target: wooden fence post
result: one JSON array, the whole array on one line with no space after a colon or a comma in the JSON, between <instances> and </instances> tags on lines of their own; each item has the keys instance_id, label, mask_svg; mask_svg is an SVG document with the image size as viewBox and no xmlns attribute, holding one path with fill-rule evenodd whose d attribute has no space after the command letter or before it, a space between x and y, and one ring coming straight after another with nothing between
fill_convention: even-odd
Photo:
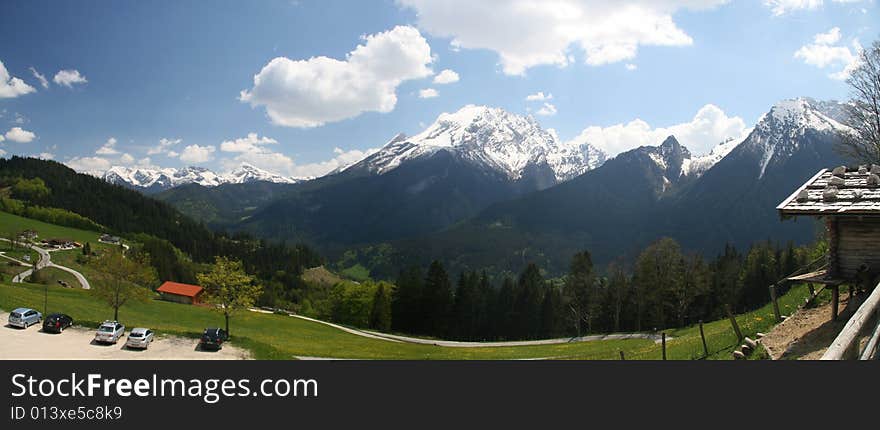
<instances>
[{"instance_id":1,"label":"wooden fence post","mask_svg":"<svg viewBox=\"0 0 880 430\"><path fill-rule=\"evenodd\" d=\"M622 350L619 351L620 359L621 361L625 361L626 360L625 358L624 351Z\"/></svg>"},{"instance_id":2,"label":"wooden fence post","mask_svg":"<svg viewBox=\"0 0 880 430\"><path fill-rule=\"evenodd\" d=\"M703 348L704 350L704 358L708 357L709 354L706 340L703 327L703 324L702 319L699 323L700 333L702 341Z\"/></svg>"},{"instance_id":3,"label":"wooden fence post","mask_svg":"<svg viewBox=\"0 0 880 430\"><path fill-rule=\"evenodd\" d=\"M725 305L725 309L734 331L737 337L740 344L744 339L739 326L733 313L729 305Z\"/></svg>"},{"instance_id":4,"label":"wooden fence post","mask_svg":"<svg viewBox=\"0 0 880 430\"><path fill-rule=\"evenodd\" d=\"M832 288L831 316L831 321L837 321L839 313L839 286L835 284Z\"/></svg>"},{"instance_id":5,"label":"wooden fence post","mask_svg":"<svg viewBox=\"0 0 880 430\"><path fill-rule=\"evenodd\" d=\"M667 360L666 345L666 334L664 331L661 335L662 349L662 358L664 361Z\"/></svg>"},{"instance_id":6,"label":"wooden fence post","mask_svg":"<svg viewBox=\"0 0 880 430\"><path fill-rule=\"evenodd\" d=\"M778 323L782 321L782 319L777 299L776 285L774 284L769 287L770 294L774 312L776 322Z\"/></svg>"}]
</instances>

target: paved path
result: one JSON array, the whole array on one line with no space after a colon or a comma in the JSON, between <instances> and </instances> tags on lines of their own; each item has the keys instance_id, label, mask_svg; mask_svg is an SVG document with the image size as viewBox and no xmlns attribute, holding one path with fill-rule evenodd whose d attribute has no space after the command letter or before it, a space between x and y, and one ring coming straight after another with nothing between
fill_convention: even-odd
<instances>
[{"instance_id":1,"label":"paved path","mask_svg":"<svg viewBox=\"0 0 880 430\"><path fill-rule=\"evenodd\" d=\"M328 322L299 315L289 315L293 317L326 325L355 335L393 342L422 344L449 347L465 348L482 347L505 347L560 344L609 340L640 339L652 340L656 343L661 342L661 335L642 333L623 333L596 335L568 338L564 338L524 341L494 342L470 342L427 339L396 335L351 328ZM260 309L252 308L251 311L262 313L272 313L272 312ZM320 357L303 357L303 359L324 359ZM673 338L667 335L667 341Z\"/></svg>"},{"instance_id":2,"label":"paved path","mask_svg":"<svg viewBox=\"0 0 880 430\"><path fill-rule=\"evenodd\" d=\"M448 347L470 348L475 347L501 347L545 345L611 340L638 339L652 340L656 342L661 342L661 335L641 333L628 333L606 334L567 338L545 339L541 340L521 341L481 342L472 342L426 339L395 335L364 330L364 333L390 340L411 343L424 344ZM672 339L668 335L667 340Z\"/></svg>"},{"instance_id":3,"label":"paved path","mask_svg":"<svg viewBox=\"0 0 880 430\"><path fill-rule=\"evenodd\" d=\"M51 257L49 251L31 244L26 244L26 246L38 252L40 256L40 260L37 264L37 270L49 267L52 267L69 273L73 275L84 289L90 289L91 287L88 281L80 272L64 266L61 266L51 262ZM12 283L20 283L30 276L34 268L30 268L12 278ZM3 257L17 261L19 261L7 256L3 255ZM3 241L9 242L9 240L7 239L0 238Z\"/></svg>"}]
</instances>

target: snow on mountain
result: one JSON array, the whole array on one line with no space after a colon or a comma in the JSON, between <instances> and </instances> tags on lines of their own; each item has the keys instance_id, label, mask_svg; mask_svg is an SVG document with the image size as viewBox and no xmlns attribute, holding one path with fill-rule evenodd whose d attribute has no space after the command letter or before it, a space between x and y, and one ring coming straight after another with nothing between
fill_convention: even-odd
<instances>
[{"instance_id":1,"label":"snow on mountain","mask_svg":"<svg viewBox=\"0 0 880 430\"><path fill-rule=\"evenodd\" d=\"M411 137L400 134L396 136L381 149L352 167L364 168L373 173L384 174L411 160L432 155L441 150L457 153L460 157L499 172L514 180L522 178L524 172L529 166L546 165L553 171L557 182L565 181L601 165L607 157L601 151L587 144L574 145L562 143L552 130L544 130L533 117L516 115L499 108L472 105L468 105L456 112L441 114L435 122L421 133Z\"/></svg>"},{"instance_id":2,"label":"snow on mountain","mask_svg":"<svg viewBox=\"0 0 880 430\"><path fill-rule=\"evenodd\" d=\"M258 181L265 181L279 183L294 183L300 181L298 179L275 174L246 163L225 174L218 174L206 168L190 166L178 169L172 168L151 168L114 166L107 170L102 176L105 181L121 185L158 191L172 188L182 185L195 183L207 187L213 187L228 183L237 184Z\"/></svg>"},{"instance_id":3,"label":"snow on mountain","mask_svg":"<svg viewBox=\"0 0 880 430\"><path fill-rule=\"evenodd\" d=\"M243 163L239 167L224 175L222 179L227 183L235 183L237 184L258 181L262 181L278 183L295 183L301 181L297 178L287 177L270 172L247 163Z\"/></svg>"},{"instance_id":4,"label":"snow on mountain","mask_svg":"<svg viewBox=\"0 0 880 430\"><path fill-rule=\"evenodd\" d=\"M730 138L714 147L710 153L702 156L697 156L686 159L682 165L681 175L685 176L694 175L698 177L707 171L725 157L743 141L743 139Z\"/></svg>"},{"instance_id":5,"label":"snow on mountain","mask_svg":"<svg viewBox=\"0 0 880 430\"><path fill-rule=\"evenodd\" d=\"M751 148L762 153L760 176L762 178L767 168L774 160L789 157L797 151L805 135L809 133L828 134L836 134L840 132L845 132L850 129L839 122L844 116L843 103L835 102L821 102L808 98L799 98L780 101L775 104L770 111L763 115L746 141Z\"/></svg>"}]
</instances>

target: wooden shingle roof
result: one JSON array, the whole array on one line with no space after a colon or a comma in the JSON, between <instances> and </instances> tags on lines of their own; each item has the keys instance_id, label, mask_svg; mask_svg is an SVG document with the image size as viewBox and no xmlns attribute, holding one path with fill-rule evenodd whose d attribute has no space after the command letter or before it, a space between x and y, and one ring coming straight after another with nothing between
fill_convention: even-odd
<instances>
[{"instance_id":1,"label":"wooden shingle roof","mask_svg":"<svg viewBox=\"0 0 880 430\"><path fill-rule=\"evenodd\" d=\"M873 215L880 216L880 166L873 165L869 167L863 165L857 169L848 169L844 167L839 167L832 170L824 169L820 171L780 204L777 208L781 214L786 216L799 215Z\"/></svg>"}]
</instances>

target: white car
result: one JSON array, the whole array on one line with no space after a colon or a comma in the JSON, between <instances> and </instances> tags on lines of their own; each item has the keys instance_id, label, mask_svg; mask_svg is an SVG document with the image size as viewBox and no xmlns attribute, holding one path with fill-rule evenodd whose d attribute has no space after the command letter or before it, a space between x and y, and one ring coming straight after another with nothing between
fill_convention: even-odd
<instances>
[{"instance_id":1,"label":"white car","mask_svg":"<svg viewBox=\"0 0 880 430\"><path fill-rule=\"evenodd\" d=\"M95 336L94 341L100 343L111 343L115 344L124 334L125 326L115 321L106 321L100 325Z\"/></svg>"},{"instance_id":2,"label":"white car","mask_svg":"<svg viewBox=\"0 0 880 430\"><path fill-rule=\"evenodd\" d=\"M154 335L153 331L147 328L133 328L129 334L125 346L129 348L144 349L148 349L149 345L153 341Z\"/></svg>"}]
</instances>

